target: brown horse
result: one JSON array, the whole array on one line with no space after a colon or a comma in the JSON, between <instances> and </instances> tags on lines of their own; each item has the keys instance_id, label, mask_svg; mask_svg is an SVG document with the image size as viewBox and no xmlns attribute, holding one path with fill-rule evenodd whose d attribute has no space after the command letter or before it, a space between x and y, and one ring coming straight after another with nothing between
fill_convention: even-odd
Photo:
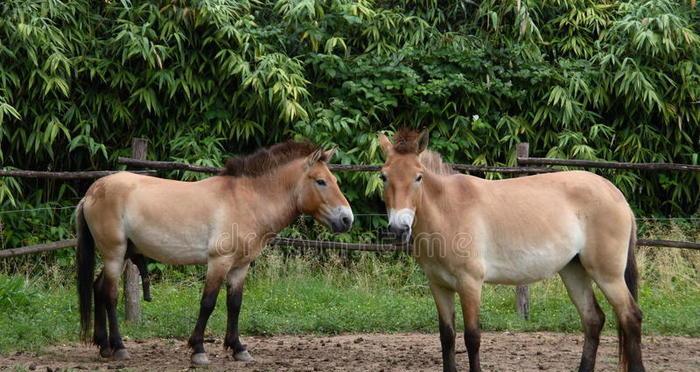
<instances>
[{"instance_id":1,"label":"brown horse","mask_svg":"<svg viewBox=\"0 0 700 372\"><path fill-rule=\"evenodd\" d=\"M403 240L413 239L413 254L428 277L438 312L444 371L455 371L454 293L459 293L465 326L464 335L471 371L480 371L479 353L480 341L479 312L482 283L521 284L537 281L559 273L581 317L585 336L579 371L593 371L604 315L595 299L591 282L595 281L613 307L618 319L621 368L633 371L644 371L641 353L641 313L636 302L637 274L634 256L636 229L634 216L622 193L607 180L589 172L562 172L495 181L455 173L436 153L426 150L428 134L401 129L394 137L394 144L383 134L379 134L379 142L386 159L381 176L385 183L384 192L390 231Z\"/></svg>"},{"instance_id":2,"label":"brown horse","mask_svg":"<svg viewBox=\"0 0 700 372\"><path fill-rule=\"evenodd\" d=\"M225 280L228 287L227 299L228 315L224 348L233 350L235 360L253 360L239 338L238 319L242 301L243 284L249 265L259 254L270 238L287 226L300 214L308 214L337 232L347 231L352 226L353 214L326 163L335 151L324 151L311 144L290 141L260 150L250 156L229 160L222 174L197 182L183 182L156 178L124 172L102 178L90 187L77 209L78 243L77 268L82 340L87 340L91 321L92 293L95 297L93 342L100 347L100 356L124 359L129 357L119 333L116 311L117 287L125 256L140 255L171 264L207 264L206 279L197 322L188 344L193 349L192 363L196 365L208 364L208 359L203 346L203 334L209 317L214 308L221 283ZM104 262L104 269L94 281L95 249L99 250Z\"/></svg>"}]
</instances>

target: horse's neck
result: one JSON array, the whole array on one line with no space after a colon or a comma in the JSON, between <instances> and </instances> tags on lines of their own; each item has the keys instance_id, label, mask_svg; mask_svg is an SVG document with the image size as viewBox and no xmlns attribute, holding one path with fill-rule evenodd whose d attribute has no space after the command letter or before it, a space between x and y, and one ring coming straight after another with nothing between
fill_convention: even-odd
<instances>
[{"instance_id":1,"label":"horse's neck","mask_svg":"<svg viewBox=\"0 0 700 372\"><path fill-rule=\"evenodd\" d=\"M276 174L279 172L275 172L271 174L247 180L248 186L247 188L252 194L249 199L249 204L252 208L249 212L255 216L252 227L259 236L263 236L274 235L289 225L298 217L299 213L297 208L295 188L297 183L295 177L284 177L289 174Z\"/></svg>"},{"instance_id":2,"label":"horse's neck","mask_svg":"<svg viewBox=\"0 0 700 372\"><path fill-rule=\"evenodd\" d=\"M469 179L459 180L464 183L466 191L458 193L454 193L452 188L447 182L452 183L451 179L452 175L440 175L430 172L426 172L424 176L422 193L419 204L416 209L415 233L429 233L438 232L445 225L446 221L452 214L451 208L460 208L461 200L455 200L455 198L469 198L469 195L464 195L464 193L469 193L472 186Z\"/></svg>"}]
</instances>

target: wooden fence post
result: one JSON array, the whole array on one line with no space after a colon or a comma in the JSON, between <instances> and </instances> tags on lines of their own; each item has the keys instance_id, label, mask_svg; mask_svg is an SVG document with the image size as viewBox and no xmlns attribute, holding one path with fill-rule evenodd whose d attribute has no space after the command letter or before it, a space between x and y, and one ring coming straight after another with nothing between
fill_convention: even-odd
<instances>
[{"instance_id":1,"label":"wooden fence post","mask_svg":"<svg viewBox=\"0 0 700 372\"><path fill-rule=\"evenodd\" d=\"M140 276L137 266L127 259L125 262L124 285L125 317L127 321L134 322L139 322L141 314L140 298L141 296ZM133 159L146 160L147 150L147 139L141 138L133 138L131 150Z\"/></svg>"},{"instance_id":2,"label":"wooden fence post","mask_svg":"<svg viewBox=\"0 0 700 372\"><path fill-rule=\"evenodd\" d=\"M516 309L518 314L524 319L529 320L529 289L527 285L516 285ZM516 147L516 156L519 158L527 158L529 155L529 143L525 142L526 143L518 143Z\"/></svg>"}]
</instances>

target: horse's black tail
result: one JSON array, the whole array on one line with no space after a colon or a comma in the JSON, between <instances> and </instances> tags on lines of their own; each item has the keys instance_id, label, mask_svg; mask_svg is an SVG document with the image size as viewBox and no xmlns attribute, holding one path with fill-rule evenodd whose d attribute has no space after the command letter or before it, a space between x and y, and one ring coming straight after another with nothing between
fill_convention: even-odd
<instances>
[{"instance_id":1,"label":"horse's black tail","mask_svg":"<svg viewBox=\"0 0 700 372\"><path fill-rule=\"evenodd\" d=\"M632 216L632 227L629 241L626 267L624 275L626 284L631 294L636 302L638 298L638 271L635 256L635 252L637 237L637 228L634 216Z\"/></svg>"},{"instance_id":2,"label":"horse's black tail","mask_svg":"<svg viewBox=\"0 0 700 372\"><path fill-rule=\"evenodd\" d=\"M76 222L77 228L77 283L80 317L80 337L83 342L88 342L92 318L91 319L92 310L94 270L95 270L95 246L93 237L85 220L83 209L83 201L82 199L77 208Z\"/></svg>"},{"instance_id":3,"label":"horse's black tail","mask_svg":"<svg viewBox=\"0 0 700 372\"><path fill-rule=\"evenodd\" d=\"M638 271L635 256L635 252L637 237L637 227L634 215L631 215L632 225L628 246L627 259L624 275L624 279L627 287L633 299L636 302L638 298ZM621 322L618 318L618 347L619 363L623 371L627 371L628 365L628 359L624 352L625 337L620 322Z\"/></svg>"}]
</instances>

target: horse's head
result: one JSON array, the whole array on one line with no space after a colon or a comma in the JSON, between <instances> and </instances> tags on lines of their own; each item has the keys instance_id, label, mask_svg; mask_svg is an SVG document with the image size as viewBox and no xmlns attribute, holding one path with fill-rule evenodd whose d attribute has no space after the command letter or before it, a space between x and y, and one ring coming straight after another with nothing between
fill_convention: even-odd
<instances>
[{"instance_id":1,"label":"horse's head","mask_svg":"<svg viewBox=\"0 0 700 372\"><path fill-rule=\"evenodd\" d=\"M389 217L389 229L399 241L406 242L410 239L416 209L421 197L423 176L425 169L419 158L420 154L426 149L428 142L428 131L420 132L402 129L395 134L393 143L383 134L379 134L379 143L386 160L380 175L384 183L384 198Z\"/></svg>"},{"instance_id":2,"label":"horse's head","mask_svg":"<svg viewBox=\"0 0 700 372\"><path fill-rule=\"evenodd\" d=\"M319 149L307 156L304 162L303 173L299 181L297 189L297 207L302 213L312 215L316 220L330 228L333 232L338 233L347 231L351 228L353 221L353 214L348 202L339 188L336 177L329 170L327 163L332 157L335 151L334 149L325 151Z\"/></svg>"}]
</instances>

